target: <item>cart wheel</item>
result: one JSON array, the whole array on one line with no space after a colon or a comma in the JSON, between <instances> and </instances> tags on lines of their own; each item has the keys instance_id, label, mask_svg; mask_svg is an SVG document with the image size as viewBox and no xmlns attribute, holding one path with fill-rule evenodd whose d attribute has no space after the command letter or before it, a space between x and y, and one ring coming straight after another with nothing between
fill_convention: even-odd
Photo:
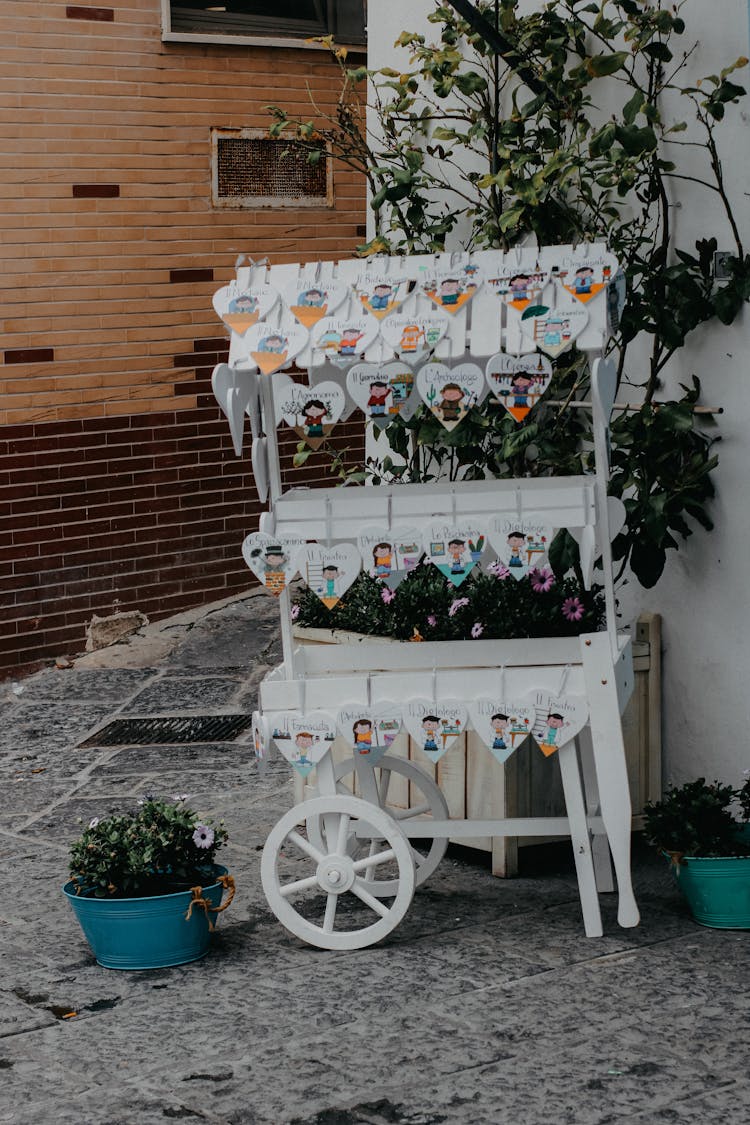
<instances>
[{"instance_id":1,"label":"cart wheel","mask_svg":"<svg viewBox=\"0 0 750 1125\"><path fill-rule=\"evenodd\" d=\"M439 787L423 769L409 760L385 755L372 770L377 788L380 807L397 823L417 817L444 820L449 818L448 805ZM409 841L416 872L416 886L421 885L432 875L445 855L448 843L446 838L428 838ZM391 805L388 799L391 780L394 774L408 780L415 805L407 809ZM351 781L356 769L354 758L336 763L335 770L337 792L343 795L352 794ZM358 837L351 833L346 852L355 859L366 854L374 855L383 842L374 838L370 843L362 839L362 828ZM307 822L308 838L319 848L323 847L320 818L312 818ZM371 889L374 895L393 896L396 892L396 884L383 879L377 881ZM380 835L373 831L372 836Z\"/></svg>"},{"instance_id":2,"label":"cart wheel","mask_svg":"<svg viewBox=\"0 0 750 1125\"><path fill-rule=\"evenodd\" d=\"M411 902L416 880L410 845L397 825L385 811L350 795L315 798L297 805L280 819L269 834L261 859L261 881L271 910L287 929L308 943L326 949L358 949L373 944L387 935L403 918ZM386 845L374 855L354 858L348 854L347 844L360 825ZM319 846L300 833L299 826L315 821L324 825ZM375 890L382 882L393 888L387 895ZM384 896L394 898L389 906L382 901Z\"/></svg>"}]
</instances>

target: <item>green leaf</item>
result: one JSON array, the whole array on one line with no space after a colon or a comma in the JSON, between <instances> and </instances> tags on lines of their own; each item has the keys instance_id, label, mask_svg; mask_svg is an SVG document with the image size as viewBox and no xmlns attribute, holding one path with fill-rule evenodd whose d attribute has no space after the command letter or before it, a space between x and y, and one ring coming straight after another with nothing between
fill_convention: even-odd
<instances>
[{"instance_id":1,"label":"green leaf","mask_svg":"<svg viewBox=\"0 0 750 1125\"><path fill-rule=\"evenodd\" d=\"M620 69L628 58L628 52L620 51L610 54L600 54L589 58L586 62L586 67L590 75L597 77L602 77L614 74Z\"/></svg>"},{"instance_id":2,"label":"green leaf","mask_svg":"<svg viewBox=\"0 0 750 1125\"><path fill-rule=\"evenodd\" d=\"M641 90L636 90L632 97L628 101L623 108L623 117L627 125L632 124L645 102L645 97Z\"/></svg>"}]
</instances>

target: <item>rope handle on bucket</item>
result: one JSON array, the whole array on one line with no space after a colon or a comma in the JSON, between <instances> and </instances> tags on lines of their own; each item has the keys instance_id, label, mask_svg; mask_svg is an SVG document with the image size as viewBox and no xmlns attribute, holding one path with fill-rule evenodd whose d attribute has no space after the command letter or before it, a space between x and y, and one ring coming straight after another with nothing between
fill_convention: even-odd
<instances>
[{"instance_id":1,"label":"rope handle on bucket","mask_svg":"<svg viewBox=\"0 0 750 1125\"><path fill-rule=\"evenodd\" d=\"M219 876L217 882L221 884L224 890L229 892L226 901L215 907L210 901L203 896L203 888L199 886L191 887L192 898L185 916L185 920L189 920L192 914L193 907L197 906L204 909L208 923L210 932L215 929L210 913L219 913L227 909L233 900L236 892L235 880L231 874Z\"/></svg>"}]
</instances>

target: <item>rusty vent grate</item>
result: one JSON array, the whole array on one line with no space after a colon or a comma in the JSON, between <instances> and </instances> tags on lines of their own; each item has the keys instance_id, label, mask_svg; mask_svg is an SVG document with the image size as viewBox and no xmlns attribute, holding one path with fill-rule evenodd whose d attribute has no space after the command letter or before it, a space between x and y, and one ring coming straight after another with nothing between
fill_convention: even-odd
<instances>
[{"instance_id":1,"label":"rusty vent grate","mask_svg":"<svg viewBox=\"0 0 750 1125\"><path fill-rule=\"evenodd\" d=\"M187 744L209 742L231 741L251 726L252 716L248 714L234 715L184 717L155 717L114 720L80 744L80 747L128 745L139 746L159 744Z\"/></svg>"},{"instance_id":2,"label":"rusty vent grate","mask_svg":"<svg viewBox=\"0 0 750 1125\"><path fill-rule=\"evenodd\" d=\"M247 130L229 135L224 131L215 130L213 138L213 187L214 205L218 207L298 206L313 206L324 207L332 205L330 177L327 160L311 165L303 148L286 139L273 139L264 134L260 136L249 135Z\"/></svg>"}]
</instances>

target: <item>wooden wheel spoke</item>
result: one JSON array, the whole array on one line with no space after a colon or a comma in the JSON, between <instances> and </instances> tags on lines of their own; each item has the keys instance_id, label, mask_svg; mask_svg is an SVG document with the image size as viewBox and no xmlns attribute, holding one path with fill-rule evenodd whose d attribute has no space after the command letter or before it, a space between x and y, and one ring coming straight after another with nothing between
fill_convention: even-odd
<instances>
[{"instance_id":1,"label":"wooden wheel spoke","mask_svg":"<svg viewBox=\"0 0 750 1125\"><path fill-rule=\"evenodd\" d=\"M427 801L419 805L411 807L407 809L396 809L390 810L390 814L398 821L425 815L432 811L432 807Z\"/></svg>"},{"instance_id":2,"label":"wooden wheel spoke","mask_svg":"<svg viewBox=\"0 0 750 1125\"><path fill-rule=\"evenodd\" d=\"M334 924L339 895L334 892L329 892L327 897L323 927L324 933L332 933L334 929Z\"/></svg>"},{"instance_id":3,"label":"wooden wheel spoke","mask_svg":"<svg viewBox=\"0 0 750 1125\"><path fill-rule=\"evenodd\" d=\"M353 865L353 870L357 873L362 871L369 872L372 868L395 858L395 852L390 847L384 851L373 853L368 857L354 861Z\"/></svg>"},{"instance_id":4,"label":"wooden wheel spoke","mask_svg":"<svg viewBox=\"0 0 750 1125\"><path fill-rule=\"evenodd\" d=\"M287 840L292 842L307 856L315 861L316 863L320 863L324 858L323 854L312 844L299 833L296 831L290 831L287 836Z\"/></svg>"},{"instance_id":5,"label":"wooden wheel spoke","mask_svg":"<svg viewBox=\"0 0 750 1125\"><path fill-rule=\"evenodd\" d=\"M301 879L279 886L279 893L285 898L297 892L319 886L317 875Z\"/></svg>"},{"instance_id":6,"label":"wooden wheel spoke","mask_svg":"<svg viewBox=\"0 0 750 1125\"><path fill-rule=\"evenodd\" d=\"M381 775L378 789L380 806L383 808L386 806L388 790L389 789L392 772L390 769L383 767L381 770Z\"/></svg>"},{"instance_id":7,"label":"wooden wheel spoke","mask_svg":"<svg viewBox=\"0 0 750 1125\"><path fill-rule=\"evenodd\" d=\"M389 912L389 908L384 905L382 901L374 897L363 885L363 880L357 878L351 888L351 892L365 904L381 917L386 917Z\"/></svg>"},{"instance_id":8,"label":"wooden wheel spoke","mask_svg":"<svg viewBox=\"0 0 750 1125\"><path fill-rule=\"evenodd\" d=\"M336 855L342 855L346 854L346 848L350 821L350 817L344 812L340 817L338 828L336 847Z\"/></svg>"}]
</instances>

